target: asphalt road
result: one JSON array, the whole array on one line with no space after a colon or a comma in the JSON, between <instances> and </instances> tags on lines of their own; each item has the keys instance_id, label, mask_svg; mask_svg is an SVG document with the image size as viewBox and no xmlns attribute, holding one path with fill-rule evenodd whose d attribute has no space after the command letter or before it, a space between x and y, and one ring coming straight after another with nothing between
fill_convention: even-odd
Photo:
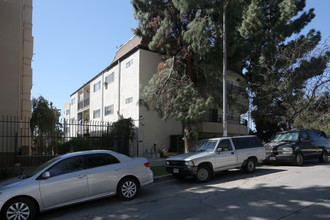
<instances>
[{"instance_id":1,"label":"asphalt road","mask_svg":"<svg viewBox=\"0 0 330 220\"><path fill-rule=\"evenodd\" d=\"M172 220L179 219L205 220L210 219L252 219L256 220L267 219L282 219L286 220L297 219L330 219L330 163L324 164L313 162L302 167L290 166L259 166L254 174L246 174L238 170L233 170L220 173L208 183L199 184L190 179L177 181L173 178L153 183L142 189L137 198L131 201L122 201L116 197L108 198L55 210L40 214L38 219L53 220L77 220L130 219L168 219Z\"/></svg>"}]
</instances>

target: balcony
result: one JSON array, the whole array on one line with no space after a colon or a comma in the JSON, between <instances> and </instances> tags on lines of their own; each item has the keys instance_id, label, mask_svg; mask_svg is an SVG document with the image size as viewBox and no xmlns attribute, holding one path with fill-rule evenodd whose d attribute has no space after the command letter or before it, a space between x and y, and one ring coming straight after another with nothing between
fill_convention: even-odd
<instances>
[{"instance_id":1,"label":"balcony","mask_svg":"<svg viewBox=\"0 0 330 220\"><path fill-rule=\"evenodd\" d=\"M247 135L248 133L247 121L238 117L228 117L227 120L227 131L229 135ZM200 123L198 128L200 133L204 133L215 134L220 136L223 132L223 128L222 119L223 118L219 117L214 120L207 120L204 122Z\"/></svg>"},{"instance_id":2,"label":"balcony","mask_svg":"<svg viewBox=\"0 0 330 220\"><path fill-rule=\"evenodd\" d=\"M90 97L86 98L82 101L78 102L78 110L82 110L88 107L89 107L90 103Z\"/></svg>"}]
</instances>

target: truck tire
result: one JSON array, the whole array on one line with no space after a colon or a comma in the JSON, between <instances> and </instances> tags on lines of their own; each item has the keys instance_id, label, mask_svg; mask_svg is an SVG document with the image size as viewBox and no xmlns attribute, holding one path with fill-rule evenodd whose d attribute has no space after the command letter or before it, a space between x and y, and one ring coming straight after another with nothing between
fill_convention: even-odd
<instances>
[{"instance_id":1,"label":"truck tire","mask_svg":"<svg viewBox=\"0 0 330 220\"><path fill-rule=\"evenodd\" d=\"M256 163L254 159L250 158L251 159L248 159L244 167L245 172L250 173L254 172L255 171Z\"/></svg>"},{"instance_id":2,"label":"truck tire","mask_svg":"<svg viewBox=\"0 0 330 220\"><path fill-rule=\"evenodd\" d=\"M200 183L204 183L209 181L211 177L211 171L209 167L205 165L203 165L199 167L198 168L197 172L195 176L195 180Z\"/></svg>"},{"instance_id":3,"label":"truck tire","mask_svg":"<svg viewBox=\"0 0 330 220\"><path fill-rule=\"evenodd\" d=\"M323 163L327 163L329 159L328 160L328 155L326 151L323 151L320 157L319 156L319 161Z\"/></svg>"},{"instance_id":4,"label":"truck tire","mask_svg":"<svg viewBox=\"0 0 330 220\"><path fill-rule=\"evenodd\" d=\"M299 166L303 166L304 162L302 153L297 153L297 155L295 157L295 165Z\"/></svg>"}]
</instances>

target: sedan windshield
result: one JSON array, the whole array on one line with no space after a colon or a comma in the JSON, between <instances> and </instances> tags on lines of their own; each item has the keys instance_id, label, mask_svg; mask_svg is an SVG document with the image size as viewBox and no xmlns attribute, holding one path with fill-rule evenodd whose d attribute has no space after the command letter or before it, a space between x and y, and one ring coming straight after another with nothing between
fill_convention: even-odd
<instances>
[{"instance_id":1,"label":"sedan windshield","mask_svg":"<svg viewBox=\"0 0 330 220\"><path fill-rule=\"evenodd\" d=\"M288 133L277 133L273 139L272 140L273 142L290 141L297 141L299 137L299 132L290 132Z\"/></svg>"},{"instance_id":2,"label":"sedan windshield","mask_svg":"<svg viewBox=\"0 0 330 220\"><path fill-rule=\"evenodd\" d=\"M215 150L214 149L217 143L217 140L202 140L198 142L199 143L195 145L192 149L193 152L201 152L206 151L210 152Z\"/></svg>"}]
</instances>

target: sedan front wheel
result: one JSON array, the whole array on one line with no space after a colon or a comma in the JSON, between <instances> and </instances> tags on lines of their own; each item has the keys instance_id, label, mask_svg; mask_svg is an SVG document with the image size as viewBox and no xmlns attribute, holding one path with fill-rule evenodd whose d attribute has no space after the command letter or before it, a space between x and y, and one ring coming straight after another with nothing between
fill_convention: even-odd
<instances>
[{"instance_id":1,"label":"sedan front wheel","mask_svg":"<svg viewBox=\"0 0 330 220\"><path fill-rule=\"evenodd\" d=\"M15 219L20 220L31 220L35 218L36 212L36 207L34 203L31 199L27 198L17 198L10 201L5 205L1 214L1 219L7 220L11 220Z\"/></svg>"}]
</instances>

